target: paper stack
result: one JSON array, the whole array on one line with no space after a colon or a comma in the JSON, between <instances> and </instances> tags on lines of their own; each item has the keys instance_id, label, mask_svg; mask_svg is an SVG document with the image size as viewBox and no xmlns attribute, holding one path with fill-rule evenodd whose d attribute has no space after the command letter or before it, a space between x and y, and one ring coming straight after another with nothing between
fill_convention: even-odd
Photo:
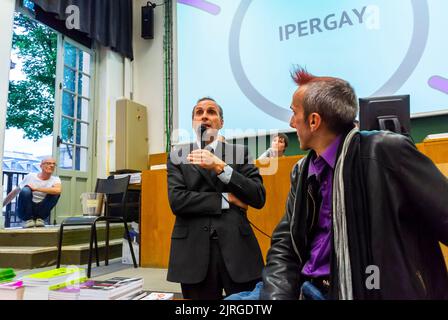
<instances>
[{"instance_id":1,"label":"paper stack","mask_svg":"<svg viewBox=\"0 0 448 320\"><path fill-rule=\"evenodd\" d=\"M0 283L0 300L22 300L23 298L24 291L23 282L21 281L9 281L11 282Z\"/></svg>"},{"instance_id":2,"label":"paper stack","mask_svg":"<svg viewBox=\"0 0 448 320\"><path fill-rule=\"evenodd\" d=\"M121 297L116 300L142 300L142 299L150 294L148 291L146 291L140 290L142 291L134 292L132 293Z\"/></svg>"},{"instance_id":3,"label":"paper stack","mask_svg":"<svg viewBox=\"0 0 448 320\"><path fill-rule=\"evenodd\" d=\"M55 290L50 290L49 295L49 300L77 300L79 299L80 289L81 285L87 286L93 283L93 280L89 280L81 284L82 283L80 283L72 285L62 288Z\"/></svg>"},{"instance_id":4,"label":"paper stack","mask_svg":"<svg viewBox=\"0 0 448 320\"><path fill-rule=\"evenodd\" d=\"M93 281L93 283L81 285L79 299L82 300L117 300L126 296L132 296L142 291L143 285L143 278L138 278L115 277L104 281Z\"/></svg>"},{"instance_id":5,"label":"paper stack","mask_svg":"<svg viewBox=\"0 0 448 320\"><path fill-rule=\"evenodd\" d=\"M61 268L33 274L23 277L23 282L25 289L24 300L48 300L49 296L50 290L54 290L75 285L87 281L85 270L75 267L71 268Z\"/></svg>"},{"instance_id":6,"label":"paper stack","mask_svg":"<svg viewBox=\"0 0 448 320\"><path fill-rule=\"evenodd\" d=\"M141 182L141 172L137 172L139 173L134 173L120 174L116 174L114 175L114 179L124 178L125 177L130 176L130 179L129 184L140 184Z\"/></svg>"}]
</instances>

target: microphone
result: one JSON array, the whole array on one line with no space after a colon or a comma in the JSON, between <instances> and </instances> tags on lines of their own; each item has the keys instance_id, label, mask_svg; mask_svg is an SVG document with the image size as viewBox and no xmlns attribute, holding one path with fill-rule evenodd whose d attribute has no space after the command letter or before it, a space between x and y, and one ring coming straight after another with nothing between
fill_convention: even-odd
<instances>
[{"instance_id":1,"label":"microphone","mask_svg":"<svg viewBox=\"0 0 448 320\"><path fill-rule=\"evenodd\" d=\"M276 157L277 155L277 150L276 150L271 147L269 147L265 152L265 153L267 156L268 157Z\"/></svg>"},{"instance_id":2,"label":"microphone","mask_svg":"<svg viewBox=\"0 0 448 320\"><path fill-rule=\"evenodd\" d=\"M200 137L201 149L204 149L206 145L205 137L204 135L207 130L207 126L203 124L201 124L200 129Z\"/></svg>"}]
</instances>

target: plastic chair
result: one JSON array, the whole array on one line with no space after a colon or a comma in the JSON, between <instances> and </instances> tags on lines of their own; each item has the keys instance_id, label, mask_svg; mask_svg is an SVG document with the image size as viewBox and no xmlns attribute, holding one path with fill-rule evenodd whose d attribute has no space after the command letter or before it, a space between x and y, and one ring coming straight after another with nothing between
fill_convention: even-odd
<instances>
[{"instance_id":1,"label":"plastic chair","mask_svg":"<svg viewBox=\"0 0 448 320\"><path fill-rule=\"evenodd\" d=\"M69 226L75 226L90 225L91 227L89 246L89 254L87 276L89 279L91 275L91 269L93 250L93 243L95 243L95 253L97 266L99 266L99 260L96 224L102 221L106 221L106 230L105 265L108 265L109 239L109 223L123 223L131 254L133 261L134 267L138 268L126 219L126 198L130 177L129 176L114 180L112 176L107 179L97 179L95 192L105 194L105 212L104 216L96 216L70 217L66 219L60 224L57 263L57 268L60 267L62 251L63 233L64 227ZM114 202L115 198L119 200Z\"/></svg>"}]
</instances>

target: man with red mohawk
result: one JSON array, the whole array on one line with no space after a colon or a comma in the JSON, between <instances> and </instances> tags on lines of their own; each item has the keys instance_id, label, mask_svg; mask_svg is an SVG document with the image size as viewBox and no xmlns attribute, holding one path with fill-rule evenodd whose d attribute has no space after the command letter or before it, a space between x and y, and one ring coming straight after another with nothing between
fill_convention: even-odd
<instances>
[{"instance_id":1,"label":"man with red mohawk","mask_svg":"<svg viewBox=\"0 0 448 320\"><path fill-rule=\"evenodd\" d=\"M358 110L357 98L353 89L348 82L338 78L314 76L299 67L292 75L298 86L292 97L290 126L296 129L301 149L310 151L307 156L296 164L291 174L291 186L284 216L274 231L265 269L260 299L448 299L448 278L439 241L448 246L448 181L428 158L419 152L408 137L385 131L359 131L354 123Z\"/></svg>"}]
</instances>

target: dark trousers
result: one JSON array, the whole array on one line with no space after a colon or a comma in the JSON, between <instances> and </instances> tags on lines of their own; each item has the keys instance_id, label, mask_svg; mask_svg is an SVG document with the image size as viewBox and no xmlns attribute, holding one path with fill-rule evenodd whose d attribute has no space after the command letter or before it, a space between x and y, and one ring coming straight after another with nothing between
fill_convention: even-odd
<instances>
[{"instance_id":1,"label":"dark trousers","mask_svg":"<svg viewBox=\"0 0 448 320\"><path fill-rule=\"evenodd\" d=\"M217 238L210 240L210 258L209 265L206 277L202 282L195 284L181 284L183 299L202 300L218 300L223 298L222 291L225 290L226 295L228 295L244 291L252 291L260 280L259 278L248 282L240 283L234 282L229 275L224 263Z\"/></svg>"},{"instance_id":2,"label":"dark trousers","mask_svg":"<svg viewBox=\"0 0 448 320\"><path fill-rule=\"evenodd\" d=\"M47 195L42 201L38 203L34 203L32 200L33 196L32 191L29 187L25 186L19 193L18 201L18 205L17 209L19 218L24 221L41 218L39 219L46 220L50 215L50 213L56 204L60 196L58 195Z\"/></svg>"}]
</instances>

